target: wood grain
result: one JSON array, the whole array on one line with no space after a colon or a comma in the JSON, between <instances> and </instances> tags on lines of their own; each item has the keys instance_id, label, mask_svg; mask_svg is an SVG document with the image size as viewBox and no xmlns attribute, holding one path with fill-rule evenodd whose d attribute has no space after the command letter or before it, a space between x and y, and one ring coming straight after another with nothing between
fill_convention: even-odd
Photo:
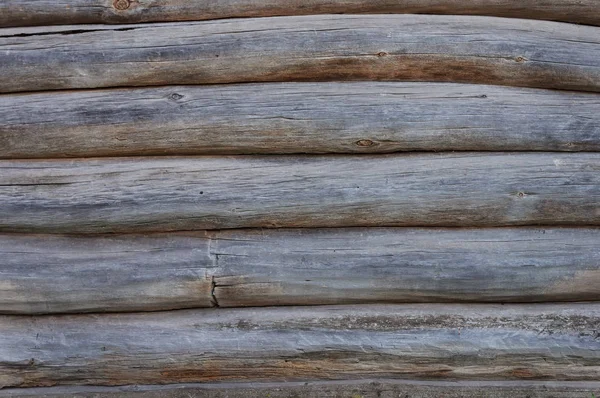
<instances>
[{"instance_id":1,"label":"wood grain","mask_svg":"<svg viewBox=\"0 0 600 398\"><path fill-rule=\"evenodd\" d=\"M351 379L370 377L429 379L540 379L597 381L600 375L600 346L597 329L600 322L600 304L539 305L411 305L320 307L280 307L260 309L206 309L148 313L30 317L0 316L0 333L4 340L0 348L0 387L25 387L63 385L87 385L160 384L183 382L238 381L276 381Z\"/></svg>"},{"instance_id":2,"label":"wood grain","mask_svg":"<svg viewBox=\"0 0 600 398\"><path fill-rule=\"evenodd\" d=\"M7 28L0 31L0 92L12 92L105 87L308 80L391 80L478 83L600 92L600 36L598 27L551 22L488 17L408 15L326 15L223 20L219 21L121 26L91 25L56 28Z\"/></svg>"},{"instance_id":3,"label":"wood grain","mask_svg":"<svg viewBox=\"0 0 600 398\"><path fill-rule=\"evenodd\" d=\"M515 302L600 300L600 229L570 228L420 229L391 228L350 229L241 230L170 234L90 236L22 235L14 234L0 235L0 288L0 313L35 314L102 311L143 311L216 306L225 307L252 306L424 302Z\"/></svg>"},{"instance_id":4,"label":"wood grain","mask_svg":"<svg viewBox=\"0 0 600 398\"><path fill-rule=\"evenodd\" d=\"M562 381L532 381L528 380L508 381L484 381L462 380L458 383L454 381L386 379L372 379L366 379L335 381L274 382L246 383L241 382L229 383L189 383L168 385L92 386L67 386L28 388L9 388L0 390L0 397L21 398L29 397L62 398L66 396L74 398L266 398L338 398L342 397L363 398L483 398L592 398L595 392L600 391L600 382Z\"/></svg>"},{"instance_id":5,"label":"wood grain","mask_svg":"<svg viewBox=\"0 0 600 398\"><path fill-rule=\"evenodd\" d=\"M535 19L545 19L587 24L600 25L600 12L596 0L524 0L517 2L495 0L310 0L288 0L284 2L276 0L221 0L217 1L203 0L188 1L180 0L140 0L136 1L122 0L54 0L50 1L30 0L4 0L0 5L0 26L48 25L59 24L119 23L200 20L239 17L257 17L285 15L356 13L397 13L486 15Z\"/></svg>"},{"instance_id":6,"label":"wood grain","mask_svg":"<svg viewBox=\"0 0 600 398\"><path fill-rule=\"evenodd\" d=\"M600 300L600 229L543 229L521 228L465 229L358 228L354 229L231 231L216 232L210 245L217 267L214 296L221 307L243 306L341 304L396 302L454 302L461 301L482 302L569 301Z\"/></svg>"},{"instance_id":7,"label":"wood grain","mask_svg":"<svg viewBox=\"0 0 600 398\"><path fill-rule=\"evenodd\" d=\"M207 239L179 234L164 235L148 235L143 237L128 235L87 238L72 236L30 235L0 235L0 276L0 313L35 314L70 312L135 311L150 311L198 307L211 307L214 267L210 257Z\"/></svg>"},{"instance_id":8,"label":"wood grain","mask_svg":"<svg viewBox=\"0 0 600 398\"><path fill-rule=\"evenodd\" d=\"M330 156L281 156L114 158L62 160L7 160L0 162L0 232L18 232L76 233L178 231L228 228L273 227L426 226L600 225L600 153L565 154L557 153L461 153L457 154L425 154Z\"/></svg>"},{"instance_id":9,"label":"wood grain","mask_svg":"<svg viewBox=\"0 0 600 398\"><path fill-rule=\"evenodd\" d=\"M282 83L211 86L190 86L3 95L0 99L0 158L40 158L105 156L286 153L381 153L399 151L446 151L459 150L508 151L600 151L600 95L588 93L478 85L436 83L372 82L324 83Z\"/></svg>"}]
</instances>

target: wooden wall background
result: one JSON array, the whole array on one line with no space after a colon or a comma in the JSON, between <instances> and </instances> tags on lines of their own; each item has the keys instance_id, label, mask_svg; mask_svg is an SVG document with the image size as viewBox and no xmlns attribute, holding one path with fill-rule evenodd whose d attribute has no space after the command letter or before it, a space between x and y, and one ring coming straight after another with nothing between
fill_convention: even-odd
<instances>
[{"instance_id":1,"label":"wooden wall background","mask_svg":"<svg viewBox=\"0 0 600 398\"><path fill-rule=\"evenodd\" d=\"M543 396L588 397L600 391L600 70L600 4L595 0L502 1L494 0L293 0L228 0L187 2L178 0L2 0L0 10L0 396L172 396L402 396Z\"/></svg>"}]
</instances>

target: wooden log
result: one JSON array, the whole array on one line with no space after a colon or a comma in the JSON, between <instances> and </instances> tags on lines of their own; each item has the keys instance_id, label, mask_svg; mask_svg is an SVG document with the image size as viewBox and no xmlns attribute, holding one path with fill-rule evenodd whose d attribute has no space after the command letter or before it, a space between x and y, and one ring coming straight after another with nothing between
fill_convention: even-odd
<instances>
[{"instance_id":1,"label":"wooden log","mask_svg":"<svg viewBox=\"0 0 600 398\"><path fill-rule=\"evenodd\" d=\"M87 239L75 236L25 235L0 235L0 255L2 259L0 266L0 313L36 314L68 312L119 311L149 311L211 306L213 282L210 273L214 272L207 245L209 241L198 236L173 234L138 237L126 235Z\"/></svg>"},{"instance_id":2,"label":"wooden log","mask_svg":"<svg viewBox=\"0 0 600 398\"><path fill-rule=\"evenodd\" d=\"M76 233L177 231L228 228L268 227L427 226L594 225L600 225L600 153L563 154L559 153L461 153L457 154L416 154L360 156L278 156L119 158L64 160L7 160L0 162L0 232L18 232Z\"/></svg>"},{"instance_id":3,"label":"wooden log","mask_svg":"<svg viewBox=\"0 0 600 398\"><path fill-rule=\"evenodd\" d=\"M475 302L510 302L600 300L600 229L534 229L530 228L460 229L358 229L345 230L332 229L316 230L225 231L214 234L210 247L218 267L214 279L214 299L221 307L284 305L351 304L355 303L468 301Z\"/></svg>"},{"instance_id":4,"label":"wooden log","mask_svg":"<svg viewBox=\"0 0 600 398\"><path fill-rule=\"evenodd\" d=\"M207 22L117 26L113 28L101 25L55 28L8 28L0 32L0 92L10 92L103 87L309 80L390 80L480 83L600 92L600 30L596 27L551 22L484 17L408 15L326 15L322 16L261 18Z\"/></svg>"},{"instance_id":5,"label":"wooden log","mask_svg":"<svg viewBox=\"0 0 600 398\"><path fill-rule=\"evenodd\" d=\"M203 0L190 1L174 0L56 0L50 1L28 0L4 0L0 5L0 26L52 25L57 24L121 23L140 22L203 20L238 17L258 17L284 15L291 15L355 13L397 13L486 15L535 19L545 19L587 24L600 25L600 13L596 0L523 0L517 3L498 0L315 0L308 1L298 0L279 1L275 0L221 0L217 1Z\"/></svg>"},{"instance_id":6,"label":"wooden log","mask_svg":"<svg viewBox=\"0 0 600 398\"><path fill-rule=\"evenodd\" d=\"M113 387L107 386L79 386L24 388L10 388L0 390L0 397L20 398L31 397L58 398L68 397L79 398L266 398L324 398L344 397L361 398L439 398L550 398L593 398L595 392L600 391L600 382L546 381L479 381L463 380L459 381L378 379L361 379L359 380L326 381L239 383L190 383L170 385L138 385Z\"/></svg>"},{"instance_id":7,"label":"wooden log","mask_svg":"<svg viewBox=\"0 0 600 398\"><path fill-rule=\"evenodd\" d=\"M218 306L223 307L252 306L467 301L474 302L592 301L600 299L600 229L570 228L422 229L370 229L238 230L201 233L105 236L97 237L38 235L0 235L0 288L0 313L34 314L99 311L149 311L181 308Z\"/></svg>"},{"instance_id":8,"label":"wooden log","mask_svg":"<svg viewBox=\"0 0 600 398\"><path fill-rule=\"evenodd\" d=\"M0 387L27 387L61 385L86 385L161 384L184 382L331 380L367 377L433 379L543 379L585 381L597 381L600 376L600 344L597 339L600 320L600 304L537 305L421 305L315 307L276 307L260 309L206 309L147 313L30 317L0 316L0 333L4 341L0 348Z\"/></svg>"},{"instance_id":9,"label":"wooden log","mask_svg":"<svg viewBox=\"0 0 600 398\"><path fill-rule=\"evenodd\" d=\"M196 86L5 95L0 98L0 158L40 158L106 156L283 153L381 153L399 151L443 151L460 150L509 151L600 151L600 98L597 94L491 86L436 83L354 82L350 83L299 83Z\"/></svg>"}]
</instances>

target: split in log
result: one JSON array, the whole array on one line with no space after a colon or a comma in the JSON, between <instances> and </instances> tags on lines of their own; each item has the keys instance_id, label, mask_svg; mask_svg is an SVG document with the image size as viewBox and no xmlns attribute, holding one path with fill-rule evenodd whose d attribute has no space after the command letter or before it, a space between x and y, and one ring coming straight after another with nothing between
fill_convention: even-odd
<instances>
[{"instance_id":1,"label":"split in log","mask_svg":"<svg viewBox=\"0 0 600 398\"><path fill-rule=\"evenodd\" d=\"M154 232L261 227L448 226L574 225L583 226L600 225L600 153L484 153L309 156L282 156L111 158L67 160L5 160L0 162L0 232L82 233L125 232Z\"/></svg>"},{"instance_id":2,"label":"split in log","mask_svg":"<svg viewBox=\"0 0 600 398\"><path fill-rule=\"evenodd\" d=\"M593 398L600 389L600 382L546 381L476 381L462 380L460 382L448 381L382 379L362 379L358 380L326 381L239 383L190 383L170 385L137 385L113 387L89 386L45 387L19 389L19 388L0 389L0 398L22 398L31 397L58 398L70 397L77 398L266 398L320 398L327 397L378 398L436 398L440 397L449 398Z\"/></svg>"},{"instance_id":3,"label":"split in log","mask_svg":"<svg viewBox=\"0 0 600 398\"><path fill-rule=\"evenodd\" d=\"M286 381L320 379L352 379L364 377L431 379L543 379L585 381L597 381L600 377L600 346L597 329L600 322L600 304L474 305L449 305L416 304L327 307L277 307L258 309L209 309L146 313L28 317L4 315L0 317L0 387L28 387L62 385L83 385L162 384L184 382L239 381Z\"/></svg>"},{"instance_id":4,"label":"split in log","mask_svg":"<svg viewBox=\"0 0 600 398\"><path fill-rule=\"evenodd\" d=\"M0 288L0 313L31 314L99 311L143 311L218 306L222 307L253 306L461 301L482 302L589 301L600 299L600 229L572 228L418 229L392 228L364 229L235 230L219 232L108 236L0 235Z\"/></svg>"},{"instance_id":5,"label":"split in log","mask_svg":"<svg viewBox=\"0 0 600 398\"><path fill-rule=\"evenodd\" d=\"M13 26L73 24L118 23L203 20L239 17L257 17L291 15L354 13L360 14L373 13L450 14L481 15L534 19L543 19L596 25L600 25L600 11L596 0L524 0L517 2L494 0L318 0L305 1L301 0L284 1L278 0L200 0L192 1L170 0L59 0L48 1L30 0L4 0L0 5L0 27Z\"/></svg>"},{"instance_id":6,"label":"split in log","mask_svg":"<svg viewBox=\"0 0 600 398\"><path fill-rule=\"evenodd\" d=\"M296 83L169 87L5 95L0 97L0 158L34 158L149 155L331 153L381 153L399 151L600 151L600 98L597 94L494 86L438 83L355 82L351 83Z\"/></svg>"},{"instance_id":7,"label":"split in log","mask_svg":"<svg viewBox=\"0 0 600 398\"><path fill-rule=\"evenodd\" d=\"M78 27L7 28L0 31L0 92L11 92L102 87L310 80L394 80L479 83L600 92L600 28L554 22L471 16L379 15L327 15L244 19L206 22L116 26L97 25Z\"/></svg>"}]
</instances>

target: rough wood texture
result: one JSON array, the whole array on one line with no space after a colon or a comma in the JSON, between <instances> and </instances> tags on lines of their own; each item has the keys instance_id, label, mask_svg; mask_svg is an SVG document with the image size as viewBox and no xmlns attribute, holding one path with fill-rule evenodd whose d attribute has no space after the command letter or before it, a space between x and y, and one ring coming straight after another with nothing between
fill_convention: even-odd
<instances>
[{"instance_id":1,"label":"rough wood texture","mask_svg":"<svg viewBox=\"0 0 600 398\"><path fill-rule=\"evenodd\" d=\"M364 14L369 13L382 14L386 13L490 15L504 17L552 20L596 25L600 25L600 12L596 0L522 0L518 2L497 0L296 0L198 0L194 1L176 0L56 0L49 1L30 0L4 0L0 5L0 26L52 25L57 24L120 23L141 22L186 21L242 17L259 17L284 15L331 14Z\"/></svg>"},{"instance_id":2,"label":"rough wood texture","mask_svg":"<svg viewBox=\"0 0 600 398\"><path fill-rule=\"evenodd\" d=\"M600 96L595 94L466 84L382 82L356 82L352 83L282 83L211 86L181 86L158 88L4 95L0 97L0 158L31 158L154 155L230 154L270 153L369 153L403 151L487 150L496 151L600 151Z\"/></svg>"},{"instance_id":3,"label":"rough wood texture","mask_svg":"<svg viewBox=\"0 0 600 398\"><path fill-rule=\"evenodd\" d=\"M49 398L68 397L77 398L264 398L440 398L592 398L600 393L600 382L536 381L464 381L456 382L450 381L379 379L363 379L359 380L290 382L270 383L190 383L161 386L157 385L107 387L91 386L49 387L31 388L10 388L0 390L0 398L42 397Z\"/></svg>"},{"instance_id":4,"label":"rough wood texture","mask_svg":"<svg viewBox=\"0 0 600 398\"><path fill-rule=\"evenodd\" d=\"M80 384L105 385L224 381L285 381L319 379L349 379L367 377L474 379L541 379L595 381L600 377L599 304L540 305L414 305L319 307L277 307L265 309L214 309L171 311L158 313L29 317L0 316L0 333L4 341L0 348L0 387L25 387Z\"/></svg>"},{"instance_id":5,"label":"rough wood texture","mask_svg":"<svg viewBox=\"0 0 600 398\"><path fill-rule=\"evenodd\" d=\"M208 240L180 234L167 235L133 236L125 235L96 238L38 235L0 235L0 312L25 314L40 313L103 311L149 311L196 307L210 307L212 298L212 260L209 256Z\"/></svg>"},{"instance_id":6,"label":"rough wood texture","mask_svg":"<svg viewBox=\"0 0 600 398\"><path fill-rule=\"evenodd\" d=\"M487 15L536 19L544 19L600 25L600 11L596 0L522 0L518 2L498 0L312 0L218 0L197 0L193 1L177 0L55 0L48 1L31 0L4 0L0 5L0 26L15 26L34 25L143 22L201 20L237 17L258 17L284 15L299 15L332 13L406 13Z\"/></svg>"},{"instance_id":7,"label":"rough wood texture","mask_svg":"<svg viewBox=\"0 0 600 398\"><path fill-rule=\"evenodd\" d=\"M511 154L464 153L460 154L415 154L364 156L280 156L117 158L65 160L7 160L0 162L0 230L6 232L76 232L83 233L172 231L251 227L429 226L596 225L600 224L600 154L522 153Z\"/></svg>"},{"instance_id":8,"label":"rough wood texture","mask_svg":"<svg viewBox=\"0 0 600 398\"><path fill-rule=\"evenodd\" d=\"M395 80L481 83L590 91L600 91L600 28L553 22L484 17L407 15L328 15L324 16L262 18L205 22L140 25L129 25L113 28L101 25L55 28L7 28L0 31L0 92L9 92L102 87L302 80Z\"/></svg>"},{"instance_id":9,"label":"rough wood texture","mask_svg":"<svg viewBox=\"0 0 600 398\"><path fill-rule=\"evenodd\" d=\"M579 301L600 299L600 229L569 228L547 229L519 228L483 229L372 229L237 230L217 232L89 237L34 235L0 235L0 313L31 314L94 311L147 311L180 308L250 306L455 301Z\"/></svg>"},{"instance_id":10,"label":"rough wood texture","mask_svg":"<svg viewBox=\"0 0 600 398\"><path fill-rule=\"evenodd\" d=\"M333 229L317 230L224 231L214 235L210 247L217 266L214 294L219 306L331 304L432 301L529 301L600 300L600 229L535 229L525 228L457 230L386 228L340 230Z\"/></svg>"}]
</instances>

